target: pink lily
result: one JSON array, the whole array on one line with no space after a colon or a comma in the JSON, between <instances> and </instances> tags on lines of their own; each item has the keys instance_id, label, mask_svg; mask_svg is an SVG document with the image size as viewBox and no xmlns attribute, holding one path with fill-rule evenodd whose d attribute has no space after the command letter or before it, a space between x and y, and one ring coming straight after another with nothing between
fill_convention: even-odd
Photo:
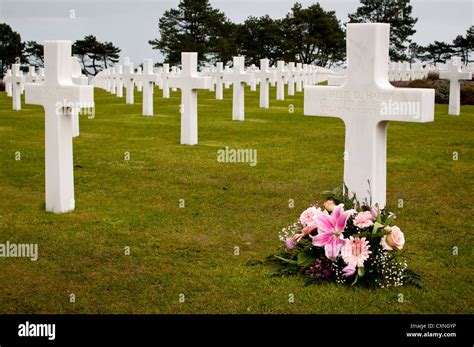
<instances>
[{"instance_id":1,"label":"pink lily","mask_svg":"<svg viewBox=\"0 0 474 347\"><path fill-rule=\"evenodd\" d=\"M313 245L325 248L326 257L332 260L335 260L339 253L342 247L345 243L343 233L348 219L354 211L352 210L344 211L343 204L339 204L330 215L325 213L317 216L318 235L312 238Z\"/></svg>"}]
</instances>

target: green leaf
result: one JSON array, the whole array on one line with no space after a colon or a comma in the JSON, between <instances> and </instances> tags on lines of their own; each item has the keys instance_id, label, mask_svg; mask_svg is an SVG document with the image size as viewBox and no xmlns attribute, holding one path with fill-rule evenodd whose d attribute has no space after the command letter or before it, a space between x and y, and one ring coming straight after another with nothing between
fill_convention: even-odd
<instances>
[{"instance_id":1,"label":"green leaf","mask_svg":"<svg viewBox=\"0 0 474 347\"><path fill-rule=\"evenodd\" d=\"M393 217L391 216L389 216L386 220L384 224L384 226L389 226L392 221Z\"/></svg>"},{"instance_id":2,"label":"green leaf","mask_svg":"<svg viewBox=\"0 0 474 347\"><path fill-rule=\"evenodd\" d=\"M297 261L289 259L284 258L276 255L274 255L274 257L284 262L291 264L296 264L294 265L298 264Z\"/></svg>"},{"instance_id":3,"label":"green leaf","mask_svg":"<svg viewBox=\"0 0 474 347\"><path fill-rule=\"evenodd\" d=\"M382 221L382 215L378 204L376 204L377 215L376 222L376 223L380 223L381 225Z\"/></svg>"},{"instance_id":4,"label":"green leaf","mask_svg":"<svg viewBox=\"0 0 474 347\"><path fill-rule=\"evenodd\" d=\"M379 228L384 227L384 225L378 222L375 222L373 227L372 234L375 234L378 230Z\"/></svg>"},{"instance_id":5,"label":"green leaf","mask_svg":"<svg viewBox=\"0 0 474 347\"><path fill-rule=\"evenodd\" d=\"M364 276L365 272L365 268L363 267L359 267L357 273L358 273L358 277L362 277L361 278Z\"/></svg>"},{"instance_id":6,"label":"green leaf","mask_svg":"<svg viewBox=\"0 0 474 347\"><path fill-rule=\"evenodd\" d=\"M354 282L351 284L352 286L355 285L357 283L359 276L357 272Z\"/></svg>"},{"instance_id":7,"label":"green leaf","mask_svg":"<svg viewBox=\"0 0 474 347\"><path fill-rule=\"evenodd\" d=\"M298 257L297 262L298 266L300 266L304 268L308 267L314 264L315 258L311 255L308 253L304 252L300 252L299 254L298 252Z\"/></svg>"}]
</instances>

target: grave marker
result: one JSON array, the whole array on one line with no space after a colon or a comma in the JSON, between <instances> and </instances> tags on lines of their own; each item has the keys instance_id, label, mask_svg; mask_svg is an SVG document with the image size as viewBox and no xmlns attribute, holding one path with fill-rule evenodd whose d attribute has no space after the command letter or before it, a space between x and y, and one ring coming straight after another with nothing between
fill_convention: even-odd
<instances>
[{"instance_id":1,"label":"grave marker","mask_svg":"<svg viewBox=\"0 0 474 347\"><path fill-rule=\"evenodd\" d=\"M93 106L93 86L77 86L72 82L71 65L71 41L44 41L45 80L42 84L26 84L25 103L30 104L43 105L45 112L45 170L46 210L51 212L60 213L73 210L75 206L74 193L73 159L72 140L72 125L71 110L75 107L80 108Z\"/></svg>"},{"instance_id":2,"label":"grave marker","mask_svg":"<svg viewBox=\"0 0 474 347\"><path fill-rule=\"evenodd\" d=\"M388 121L422 122L431 122L434 118L434 90L424 89L394 88L388 81L389 24L348 24L346 45L348 65L346 82L340 87L312 86L306 88L304 98L304 115L339 117L343 120L346 128L344 180L350 191L356 194L359 201L378 203L382 209L386 201L386 144Z\"/></svg>"}]
</instances>

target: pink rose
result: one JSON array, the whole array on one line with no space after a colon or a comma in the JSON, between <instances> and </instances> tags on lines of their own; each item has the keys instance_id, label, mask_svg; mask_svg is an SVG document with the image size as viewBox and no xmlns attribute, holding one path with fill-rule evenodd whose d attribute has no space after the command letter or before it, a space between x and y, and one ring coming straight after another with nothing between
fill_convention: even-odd
<instances>
[{"instance_id":1,"label":"pink rose","mask_svg":"<svg viewBox=\"0 0 474 347\"><path fill-rule=\"evenodd\" d=\"M316 216L322 213L321 209L314 206L311 206L302 213L299 219L300 223L302 224L304 228L308 227L311 231L317 228Z\"/></svg>"},{"instance_id":2,"label":"pink rose","mask_svg":"<svg viewBox=\"0 0 474 347\"><path fill-rule=\"evenodd\" d=\"M403 232L396 226L392 226L394 227L385 227L384 230L390 232L390 234L383 236L380 242L381 245L383 249L391 251L395 249L398 250L402 250L405 243L405 240Z\"/></svg>"},{"instance_id":3,"label":"pink rose","mask_svg":"<svg viewBox=\"0 0 474 347\"><path fill-rule=\"evenodd\" d=\"M332 212L336 206L333 200L329 199L331 200L326 200L323 205L324 205L324 207L328 212Z\"/></svg>"},{"instance_id":4,"label":"pink rose","mask_svg":"<svg viewBox=\"0 0 474 347\"><path fill-rule=\"evenodd\" d=\"M362 229L367 228L373 225L374 217L371 211L363 211L365 212L360 212L355 216L354 221L354 225Z\"/></svg>"}]
</instances>

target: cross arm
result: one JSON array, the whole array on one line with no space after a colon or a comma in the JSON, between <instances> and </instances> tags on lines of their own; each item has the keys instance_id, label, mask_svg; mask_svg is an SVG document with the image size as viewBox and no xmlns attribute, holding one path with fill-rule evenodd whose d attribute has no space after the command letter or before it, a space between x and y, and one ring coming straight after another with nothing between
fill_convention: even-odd
<instances>
[{"instance_id":1,"label":"cross arm","mask_svg":"<svg viewBox=\"0 0 474 347\"><path fill-rule=\"evenodd\" d=\"M461 72L457 72L454 76L451 71L442 71L444 70L440 71L439 76L440 79L457 80L468 80L472 79L472 72L463 71Z\"/></svg>"},{"instance_id":2,"label":"cross arm","mask_svg":"<svg viewBox=\"0 0 474 347\"><path fill-rule=\"evenodd\" d=\"M30 104L41 105L45 107L59 107L57 106L68 107L71 103L76 108L93 107L94 101L94 91L93 86L86 86L72 85L53 87L42 84L28 84L25 85L25 103Z\"/></svg>"}]
</instances>

